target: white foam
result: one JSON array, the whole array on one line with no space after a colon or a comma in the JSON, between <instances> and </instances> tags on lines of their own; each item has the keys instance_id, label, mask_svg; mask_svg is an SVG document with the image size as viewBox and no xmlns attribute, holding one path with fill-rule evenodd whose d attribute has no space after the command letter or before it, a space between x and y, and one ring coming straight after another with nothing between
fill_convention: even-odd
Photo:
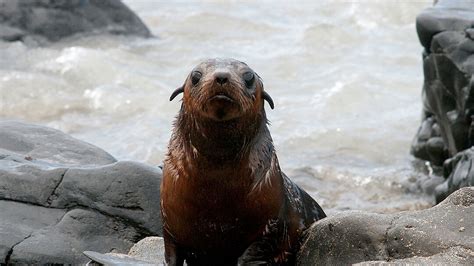
<instances>
[{"instance_id":1,"label":"white foam","mask_svg":"<svg viewBox=\"0 0 474 266\"><path fill-rule=\"evenodd\" d=\"M275 100L275 110L268 109L267 113L272 123L270 128L276 145L282 168L290 173L306 167L336 167L336 172L328 177L333 184L354 183L362 188L350 194L350 185L338 192L349 195L332 208L348 207L353 196L354 207L377 209L376 203L364 197L365 189L373 184L378 194L388 187L378 180L382 177L395 182L399 176L389 174L407 165L409 160L409 145L418 125L422 79L420 48L414 26L415 15L424 7L431 4L431 0L424 2L392 1L371 1L353 2L341 1L263 2L256 4L233 2L205 2L201 3L126 1L160 38L146 40L126 37L96 36L73 40L41 48L27 47L20 43L0 43L0 117L18 118L55 127L101 147L120 159L129 159L158 164L163 160L173 120L180 107L179 97L173 102L168 101L171 92L182 84L189 71L200 60L210 57L232 57L245 61L257 71L264 81L266 90ZM413 199L404 196L404 191L394 190L390 193L398 194L402 205ZM305 186L312 187L314 180L297 177ZM336 202L330 193L323 195L326 202ZM318 188L313 186L310 193L318 193ZM383 170L374 173L375 168Z\"/></svg>"}]
</instances>

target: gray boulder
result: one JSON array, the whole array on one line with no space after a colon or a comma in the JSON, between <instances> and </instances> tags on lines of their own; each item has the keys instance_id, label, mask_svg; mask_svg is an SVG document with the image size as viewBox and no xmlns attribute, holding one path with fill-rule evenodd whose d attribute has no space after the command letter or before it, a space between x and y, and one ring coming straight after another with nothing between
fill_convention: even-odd
<instances>
[{"instance_id":1,"label":"gray boulder","mask_svg":"<svg viewBox=\"0 0 474 266\"><path fill-rule=\"evenodd\" d=\"M136 242L144 237L152 235L161 235L162 226L160 217L159 188L161 180L161 169L134 162L117 162L111 155L96 147L70 137L54 129L11 121L0 121L0 233L0 261L5 263L26 264L41 264L50 263L75 264L88 262L81 253L86 250L94 250L102 252L118 251L125 252Z\"/></svg>"},{"instance_id":2,"label":"gray boulder","mask_svg":"<svg viewBox=\"0 0 474 266\"><path fill-rule=\"evenodd\" d=\"M308 231L297 259L297 265L345 265L363 262L366 264L388 262L397 263L424 263L441 265L446 264L474 264L474 188L469 187L458 190L441 203L429 209L419 211L405 212L394 214L375 214L360 212L343 212L316 222Z\"/></svg>"},{"instance_id":3,"label":"gray boulder","mask_svg":"<svg viewBox=\"0 0 474 266\"><path fill-rule=\"evenodd\" d=\"M474 112L474 5L468 1L440 0L434 7L424 10L417 18L416 25L419 38L424 48L423 56L424 82L422 91L423 99L423 112L421 125L413 141L411 151L414 156L428 161L437 166L442 166L446 160L474 145L474 126L473 122ZM447 182L436 189L436 197L440 201L459 187L451 187L451 183ZM451 169L445 167L445 172ZM459 162L464 164L464 159ZM450 172L444 176L450 176Z\"/></svg>"},{"instance_id":4,"label":"gray boulder","mask_svg":"<svg viewBox=\"0 0 474 266\"><path fill-rule=\"evenodd\" d=\"M134 35L144 37L150 37L150 32L140 19L125 5L119 0L70 0L66 1L60 0L0 0L0 39L6 41L13 41L24 40L29 38L41 43L45 41L57 41L65 37L80 33L101 33L127 35Z\"/></svg>"}]
</instances>

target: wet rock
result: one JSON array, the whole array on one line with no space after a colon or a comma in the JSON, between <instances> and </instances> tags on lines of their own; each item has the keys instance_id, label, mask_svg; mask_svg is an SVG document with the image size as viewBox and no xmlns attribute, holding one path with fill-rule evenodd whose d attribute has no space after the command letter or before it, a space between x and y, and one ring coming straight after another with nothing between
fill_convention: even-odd
<instances>
[{"instance_id":1,"label":"wet rock","mask_svg":"<svg viewBox=\"0 0 474 266\"><path fill-rule=\"evenodd\" d=\"M424 83L422 91L423 97L423 115L421 125L413 141L411 151L413 155L421 159L429 161L435 165L442 166L446 160L474 145L474 41L471 37L471 33L474 29L474 6L467 1L440 0L434 7L424 10L417 18L416 26L420 41L425 49L423 55ZM452 185L448 180L436 189L437 197L440 201L449 194L438 194L447 191L452 192L461 186Z\"/></svg>"},{"instance_id":2,"label":"wet rock","mask_svg":"<svg viewBox=\"0 0 474 266\"><path fill-rule=\"evenodd\" d=\"M0 1L0 39L6 41L23 41L27 38L31 38L35 39L40 43L44 43L45 40L52 41L57 41L65 37L80 33L101 33L127 35L134 35L144 37L150 37L150 32L140 19L125 5L120 0L71 0L67 1L55 0L9 0L7 1Z\"/></svg>"},{"instance_id":3,"label":"wet rock","mask_svg":"<svg viewBox=\"0 0 474 266\"><path fill-rule=\"evenodd\" d=\"M307 231L307 236L298 255L297 265L339 265L352 264L366 261L403 262L420 262L427 261L431 264L442 264L453 261L468 264L474 260L474 215L474 188L462 188L451 195L443 202L432 208L420 211L404 212L396 214L375 214L359 212L343 212L317 222Z\"/></svg>"},{"instance_id":4,"label":"wet rock","mask_svg":"<svg viewBox=\"0 0 474 266\"><path fill-rule=\"evenodd\" d=\"M28 204L21 203L13 201L0 200L0 212L1 216L0 223L0 263L3 263L9 260L14 247L32 235L36 231L46 227L55 225L59 222L66 212L66 210L54 209Z\"/></svg>"},{"instance_id":5,"label":"wet rock","mask_svg":"<svg viewBox=\"0 0 474 266\"><path fill-rule=\"evenodd\" d=\"M161 169L147 166L140 163L123 161L117 163L100 167L88 169L69 169L51 197L49 205L56 208L70 208L76 206L86 206L95 210L124 220L132 222L135 227L141 228L146 235L161 234L161 223L156 223L160 218L159 203L160 205L160 192Z\"/></svg>"},{"instance_id":6,"label":"wet rock","mask_svg":"<svg viewBox=\"0 0 474 266\"><path fill-rule=\"evenodd\" d=\"M445 173L447 180L442 184L436 187L436 193L437 201L440 202L453 192L462 187L474 186L474 173L473 169L474 153L474 148L471 148L457 154L452 158L446 161L444 168L447 169Z\"/></svg>"},{"instance_id":7,"label":"wet rock","mask_svg":"<svg viewBox=\"0 0 474 266\"><path fill-rule=\"evenodd\" d=\"M101 252L108 252L112 251L125 252L138 240L151 235L161 235L161 227L159 197L159 186L161 178L161 169L134 162L117 162L111 155L96 147L70 137L54 129L10 121L0 121L0 214L0 261L5 263L26 264L75 264L87 262L87 258L82 255L82 251L91 249Z\"/></svg>"},{"instance_id":8,"label":"wet rock","mask_svg":"<svg viewBox=\"0 0 474 266\"><path fill-rule=\"evenodd\" d=\"M446 159L450 157L446 146L443 140L439 131L439 127L433 116L431 116L424 119L419 129L416 138L413 140L411 153L418 158L428 161L432 162L434 165L441 166Z\"/></svg>"},{"instance_id":9,"label":"wet rock","mask_svg":"<svg viewBox=\"0 0 474 266\"><path fill-rule=\"evenodd\" d=\"M32 265L47 264L74 264L83 263L88 260L78 251L83 251L89 249L94 249L106 251L115 250L121 252L125 252L132 246L135 239L139 238L140 234L136 228L127 224L120 220L108 215L103 215L97 212L78 208L70 211L56 224L33 232L30 236L15 246L9 260L10 263L16 265L28 264Z\"/></svg>"},{"instance_id":10,"label":"wet rock","mask_svg":"<svg viewBox=\"0 0 474 266\"><path fill-rule=\"evenodd\" d=\"M471 28L473 24L473 18L472 13L474 10L472 3L468 1L444 0L438 0L434 7L425 9L422 13L417 16L416 25L417 32L421 43L428 51L433 37L433 36L440 32L449 31L462 31L468 28Z\"/></svg>"}]
</instances>

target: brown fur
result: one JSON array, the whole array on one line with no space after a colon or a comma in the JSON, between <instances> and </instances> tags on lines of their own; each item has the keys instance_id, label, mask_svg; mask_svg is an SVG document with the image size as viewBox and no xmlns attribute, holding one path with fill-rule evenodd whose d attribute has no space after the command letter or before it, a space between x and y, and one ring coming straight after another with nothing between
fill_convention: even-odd
<instances>
[{"instance_id":1,"label":"brown fur","mask_svg":"<svg viewBox=\"0 0 474 266\"><path fill-rule=\"evenodd\" d=\"M262 81L246 64L232 59L212 59L199 64L188 77L182 87L176 90L171 99L180 93L184 93L182 106L176 121L164 165L161 192L162 217L164 224L165 254L166 262L171 265L181 265L185 259L189 265L236 265L238 261L242 264L293 264L301 232L316 220L323 218L325 214L313 199L293 183L281 172L268 128L264 107L264 98L273 107L272 99L264 90ZM252 76L246 72L253 74L254 82L249 86L244 78ZM226 83L218 84L219 77L226 77ZM201 72L201 78L194 84L197 75L195 71Z\"/></svg>"}]
</instances>

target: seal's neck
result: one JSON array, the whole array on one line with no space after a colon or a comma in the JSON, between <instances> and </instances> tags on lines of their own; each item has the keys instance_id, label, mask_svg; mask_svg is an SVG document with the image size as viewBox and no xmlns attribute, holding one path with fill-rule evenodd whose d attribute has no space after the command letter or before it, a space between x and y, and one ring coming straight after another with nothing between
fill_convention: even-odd
<instances>
[{"instance_id":1,"label":"seal's neck","mask_svg":"<svg viewBox=\"0 0 474 266\"><path fill-rule=\"evenodd\" d=\"M226 121L216 121L198 114L188 113L182 108L177 121L177 128L182 131L180 135L184 137L182 141L192 149L196 150L200 158L212 162L222 164L228 162L234 162L246 157L250 150L253 139L257 136L259 132L266 129L266 117L264 111L256 115L254 114Z\"/></svg>"}]
</instances>

